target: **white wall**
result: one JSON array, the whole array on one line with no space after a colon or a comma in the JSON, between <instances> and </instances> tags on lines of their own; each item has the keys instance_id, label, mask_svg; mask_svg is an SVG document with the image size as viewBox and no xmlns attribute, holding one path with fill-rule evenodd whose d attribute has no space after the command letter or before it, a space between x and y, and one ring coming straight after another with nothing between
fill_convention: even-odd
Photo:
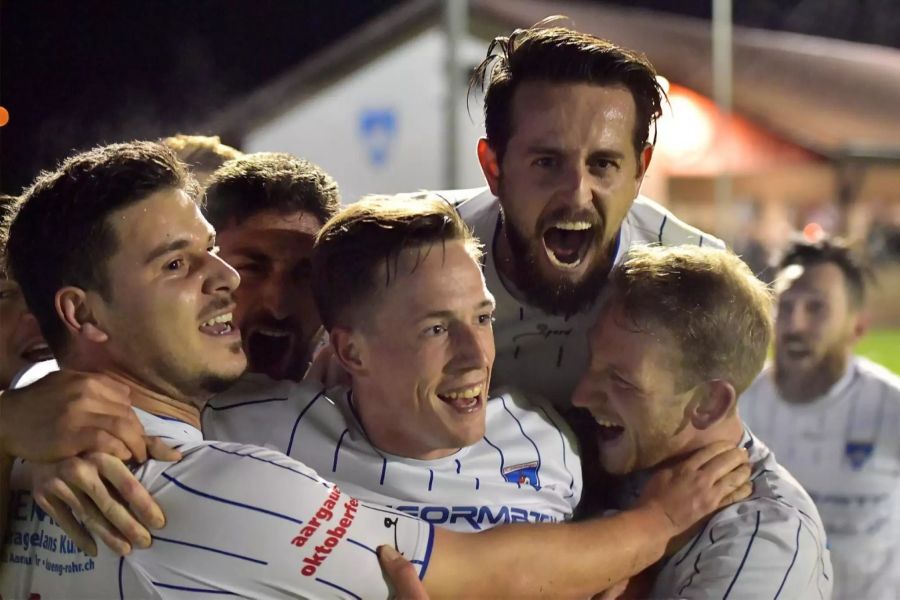
<instances>
[{"instance_id":1,"label":"white wall","mask_svg":"<svg viewBox=\"0 0 900 600\"><path fill-rule=\"evenodd\" d=\"M322 167L338 180L345 202L350 202L367 193L388 193L447 187L444 172L444 136L445 118L442 110L446 96L444 76L445 47L443 33L437 28L427 31L304 101L292 110L250 133L243 144L246 151L285 151L310 160ZM457 107L461 132L459 159L461 188L484 185L474 147L483 130L481 97L472 99L470 119L463 99ZM487 43L470 36L459 45L463 65L475 65L485 54Z\"/></svg>"}]
</instances>

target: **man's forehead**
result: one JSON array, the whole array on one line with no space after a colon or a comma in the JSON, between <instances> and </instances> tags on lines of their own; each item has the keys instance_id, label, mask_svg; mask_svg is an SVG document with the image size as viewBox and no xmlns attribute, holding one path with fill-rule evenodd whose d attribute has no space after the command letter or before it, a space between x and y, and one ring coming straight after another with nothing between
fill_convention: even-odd
<instances>
[{"instance_id":1,"label":"man's forehead","mask_svg":"<svg viewBox=\"0 0 900 600\"><path fill-rule=\"evenodd\" d=\"M779 297L802 295L821 295L833 289L840 290L844 288L845 281L843 273L839 267L831 263L821 263L812 265L791 264L787 266L778 273L773 285L775 293Z\"/></svg>"},{"instance_id":2,"label":"man's forehead","mask_svg":"<svg viewBox=\"0 0 900 600\"><path fill-rule=\"evenodd\" d=\"M220 234L240 234L244 232L256 232L262 230L275 230L288 231L315 237L324 225L318 217L307 211L299 211L285 212L274 210L264 210L253 214L241 220L232 219L221 229Z\"/></svg>"}]
</instances>

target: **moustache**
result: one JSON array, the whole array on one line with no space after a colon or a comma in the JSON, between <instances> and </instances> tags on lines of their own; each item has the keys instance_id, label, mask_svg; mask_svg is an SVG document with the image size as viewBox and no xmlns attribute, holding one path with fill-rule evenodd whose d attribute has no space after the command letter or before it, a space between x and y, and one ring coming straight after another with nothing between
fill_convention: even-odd
<instances>
[{"instance_id":1,"label":"moustache","mask_svg":"<svg viewBox=\"0 0 900 600\"><path fill-rule=\"evenodd\" d=\"M203 322L207 320L216 313L224 309L231 307L235 304L232 295L228 294L227 296L220 296L209 303L201 313L200 321Z\"/></svg>"}]
</instances>

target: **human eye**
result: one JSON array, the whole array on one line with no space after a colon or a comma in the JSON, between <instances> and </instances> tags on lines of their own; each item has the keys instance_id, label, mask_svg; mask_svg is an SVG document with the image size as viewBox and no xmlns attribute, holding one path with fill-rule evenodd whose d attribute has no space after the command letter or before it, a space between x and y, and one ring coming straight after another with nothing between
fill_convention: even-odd
<instances>
[{"instance_id":1,"label":"human eye","mask_svg":"<svg viewBox=\"0 0 900 600\"><path fill-rule=\"evenodd\" d=\"M492 311L491 313L483 313L478 316L478 323L482 325L486 325L491 326L495 319Z\"/></svg>"},{"instance_id":2,"label":"human eye","mask_svg":"<svg viewBox=\"0 0 900 600\"><path fill-rule=\"evenodd\" d=\"M438 337L446 334L448 330L446 326L442 324L432 324L427 327L423 332L426 336L431 337Z\"/></svg>"},{"instance_id":3,"label":"human eye","mask_svg":"<svg viewBox=\"0 0 900 600\"><path fill-rule=\"evenodd\" d=\"M167 261L164 266L164 270L174 272L181 270L185 264L183 257Z\"/></svg>"},{"instance_id":4,"label":"human eye","mask_svg":"<svg viewBox=\"0 0 900 600\"><path fill-rule=\"evenodd\" d=\"M598 157L589 161L589 166L592 170L597 171L608 171L606 170L617 168L618 164L613 160L608 158Z\"/></svg>"},{"instance_id":5,"label":"human eye","mask_svg":"<svg viewBox=\"0 0 900 600\"><path fill-rule=\"evenodd\" d=\"M542 168L551 168L555 167L558 163L557 159L552 156L539 156L533 161L533 165Z\"/></svg>"},{"instance_id":6,"label":"human eye","mask_svg":"<svg viewBox=\"0 0 900 600\"><path fill-rule=\"evenodd\" d=\"M0 300L7 300L15 298L18 292L16 288L11 287L9 288L0 288Z\"/></svg>"}]
</instances>

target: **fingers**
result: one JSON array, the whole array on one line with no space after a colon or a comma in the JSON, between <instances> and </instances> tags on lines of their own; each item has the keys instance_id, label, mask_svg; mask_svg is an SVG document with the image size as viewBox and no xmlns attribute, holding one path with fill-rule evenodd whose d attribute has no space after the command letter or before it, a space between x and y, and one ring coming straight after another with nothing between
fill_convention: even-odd
<instances>
[{"instance_id":1,"label":"fingers","mask_svg":"<svg viewBox=\"0 0 900 600\"><path fill-rule=\"evenodd\" d=\"M747 452L744 448L732 448L714 456L701 467L701 470L710 476L713 481L717 481L741 467L747 465L749 458ZM747 475L749 478L749 469Z\"/></svg>"},{"instance_id":2,"label":"fingers","mask_svg":"<svg viewBox=\"0 0 900 600\"><path fill-rule=\"evenodd\" d=\"M719 506L721 508L745 499L751 495L753 490L753 486L751 482L747 481L731 493L724 497Z\"/></svg>"},{"instance_id":3,"label":"fingers","mask_svg":"<svg viewBox=\"0 0 900 600\"><path fill-rule=\"evenodd\" d=\"M701 448L684 461L684 466L689 469L694 470L698 470L720 454L725 453L731 450L735 450L734 444L722 441L707 445Z\"/></svg>"},{"instance_id":4,"label":"fingers","mask_svg":"<svg viewBox=\"0 0 900 600\"><path fill-rule=\"evenodd\" d=\"M117 492L118 497L114 498L106 492L106 487L99 491L98 496L91 495L100 510L110 523L136 546L143 548L148 546L151 540L149 531L143 526L157 529L163 527L165 523L163 512L150 494L135 477L129 468L120 461L108 455L92 455L91 459L99 467L99 476ZM127 503L131 511L125 509L122 502Z\"/></svg>"},{"instance_id":5,"label":"fingers","mask_svg":"<svg viewBox=\"0 0 900 600\"><path fill-rule=\"evenodd\" d=\"M174 448L169 447L162 438L156 437L145 437L145 442L147 446L149 456L154 459L165 462L175 462L181 460L182 456L181 452Z\"/></svg>"},{"instance_id":6,"label":"fingers","mask_svg":"<svg viewBox=\"0 0 900 600\"><path fill-rule=\"evenodd\" d=\"M104 430L95 428L85 428L77 432L73 439L74 448L72 450L74 454L90 451L109 454L123 461L131 460L133 457L133 453L121 440Z\"/></svg>"},{"instance_id":7,"label":"fingers","mask_svg":"<svg viewBox=\"0 0 900 600\"><path fill-rule=\"evenodd\" d=\"M89 459L75 458L59 463L58 472L63 485L55 488L56 494L69 504L84 526L97 538L115 552L123 555L130 552L133 544L139 547L148 547L151 540L149 532L136 522L117 498L114 498L101 478L97 463L102 463L105 457L107 471L113 468L113 464L117 463L124 469L124 465L114 457L94 454ZM121 526L123 533L118 532Z\"/></svg>"},{"instance_id":8,"label":"fingers","mask_svg":"<svg viewBox=\"0 0 900 600\"><path fill-rule=\"evenodd\" d=\"M381 566L394 588L394 598L401 600L428 600L428 596L422 583L413 565L391 546L383 545L377 549L378 560Z\"/></svg>"},{"instance_id":9,"label":"fingers","mask_svg":"<svg viewBox=\"0 0 900 600\"><path fill-rule=\"evenodd\" d=\"M133 459L140 463L146 462L147 452L143 426L133 411L129 410L127 416L122 417L110 415L94 415L90 420L90 425L94 428L102 430L121 441L127 448ZM103 452L100 448L86 448L81 451Z\"/></svg>"}]
</instances>

